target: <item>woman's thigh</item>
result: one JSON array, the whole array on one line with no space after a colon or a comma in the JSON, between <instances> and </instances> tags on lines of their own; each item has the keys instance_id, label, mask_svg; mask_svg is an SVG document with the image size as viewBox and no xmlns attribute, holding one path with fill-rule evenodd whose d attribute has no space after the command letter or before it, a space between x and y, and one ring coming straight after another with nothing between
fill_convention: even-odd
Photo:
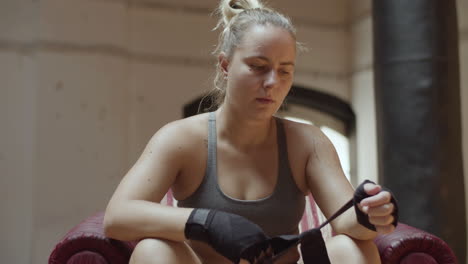
<instances>
[{"instance_id":1,"label":"woman's thigh","mask_svg":"<svg viewBox=\"0 0 468 264\"><path fill-rule=\"evenodd\" d=\"M331 264L340 264L344 263L351 264L380 264L380 257L376 245L370 240L366 241L358 240L353 239L348 236L344 235L338 235L328 239L325 243Z\"/></svg>"},{"instance_id":2,"label":"woman's thigh","mask_svg":"<svg viewBox=\"0 0 468 264\"><path fill-rule=\"evenodd\" d=\"M149 239L144 239L137 244L134 250L130 259L129 264L157 264L161 263L168 264L178 264L182 263L191 264L202 264L202 263L193 250L186 243L182 242L168 241L170 240L153 239L147 238Z\"/></svg>"}]
</instances>

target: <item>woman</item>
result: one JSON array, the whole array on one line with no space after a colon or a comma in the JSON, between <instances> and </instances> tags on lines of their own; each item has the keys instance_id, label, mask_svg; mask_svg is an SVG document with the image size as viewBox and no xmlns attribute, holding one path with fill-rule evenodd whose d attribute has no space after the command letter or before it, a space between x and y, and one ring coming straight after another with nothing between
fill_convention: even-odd
<instances>
[{"instance_id":1,"label":"woman","mask_svg":"<svg viewBox=\"0 0 468 264\"><path fill-rule=\"evenodd\" d=\"M218 57L217 74L215 84L220 105L217 111L172 122L160 129L151 139L140 158L123 179L108 204L104 222L106 236L121 240L139 240L129 263L237 263L248 247L277 235L295 234L304 209L304 196L311 192L324 214L329 217L353 196L354 191L344 175L334 147L318 128L273 117L292 86L296 57L296 42L295 31L289 20L275 11L265 8L256 0L222 0L218 9L223 16L219 26L224 26L216 53ZM363 188L370 197L362 200L360 208L376 228L376 232L359 225L354 210L348 210L331 224L337 235L325 242L331 263L380 263L378 252L371 240L379 233L393 232L393 206L390 193L382 190L380 186L368 183ZM158 204L170 187L179 203L179 209ZM293 246L277 263L296 263L300 257L297 249ZM219 209L206 210L197 208Z\"/></svg>"}]
</instances>

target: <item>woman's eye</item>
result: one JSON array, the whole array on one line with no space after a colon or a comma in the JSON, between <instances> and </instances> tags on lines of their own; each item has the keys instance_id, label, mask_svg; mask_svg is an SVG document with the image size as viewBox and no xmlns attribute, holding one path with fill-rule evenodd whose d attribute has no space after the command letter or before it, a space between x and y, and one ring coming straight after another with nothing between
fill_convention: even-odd
<instances>
[{"instance_id":1,"label":"woman's eye","mask_svg":"<svg viewBox=\"0 0 468 264\"><path fill-rule=\"evenodd\" d=\"M265 69L265 66L263 65L250 65L251 68L255 70L260 70L258 71L263 70Z\"/></svg>"},{"instance_id":2,"label":"woman's eye","mask_svg":"<svg viewBox=\"0 0 468 264\"><path fill-rule=\"evenodd\" d=\"M290 71L282 70L281 69L280 74L285 75L289 75L292 73Z\"/></svg>"}]
</instances>

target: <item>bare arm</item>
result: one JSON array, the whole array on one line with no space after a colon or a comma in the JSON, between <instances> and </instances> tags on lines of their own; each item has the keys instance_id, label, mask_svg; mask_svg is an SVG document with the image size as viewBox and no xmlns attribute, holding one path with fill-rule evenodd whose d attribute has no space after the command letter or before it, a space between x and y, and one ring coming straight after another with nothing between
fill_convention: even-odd
<instances>
[{"instance_id":1,"label":"bare arm","mask_svg":"<svg viewBox=\"0 0 468 264\"><path fill-rule=\"evenodd\" d=\"M121 181L107 206L104 219L104 227L106 236L121 240L135 240L147 237L154 237L177 241L185 241L184 230L185 224L192 210L185 208L176 208L159 204L166 193L175 181L186 159L186 148L178 136L179 130L175 124L169 124L159 130L149 142L138 160Z\"/></svg>"},{"instance_id":2,"label":"bare arm","mask_svg":"<svg viewBox=\"0 0 468 264\"><path fill-rule=\"evenodd\" d=\"M317 203L326 217L328 218L353 197L354 191L352 186L346 178L343 171L336 151L333 145L327 137L316 127L310 127L309 130L307 142L310 151L306 167L306 177L307 185L314 196ZM346 234L356 239L367 240L375 238L377 233L366 228L359 224L356 217L355 210L352 208L344 213L335 220L331 222L334 232Z\"/></svg>"}]
</instances>

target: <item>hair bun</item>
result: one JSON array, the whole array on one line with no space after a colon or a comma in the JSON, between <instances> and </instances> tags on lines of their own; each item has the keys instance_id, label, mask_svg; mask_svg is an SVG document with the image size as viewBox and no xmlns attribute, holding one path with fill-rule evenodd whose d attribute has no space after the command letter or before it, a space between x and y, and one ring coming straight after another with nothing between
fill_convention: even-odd
<instances>
[{"instance_id":1,"label":"hair bun","mask_svg":"<svg viewBox=\"0 0 468 264\"><path fill-rule=\"evenodd\" d=\"M231 19L237 15L245 10L259 8L263 8L264 6L257 0L221 0L221 2L218 9L218 12L222 15L224 24L225 26L229 23Z\"/></svg>"},{"instance_id":2,"label":"hair bun","mask_svg":"<svg viewBox=\"0 0 468 264\"><path fill-rule=\"evenodd\" d=\"M264 6L257 0L232 0L228 1L229 6L234 9L244 9L242 10L257 8L261 8Z\"/></svg>"}]
</instances>

